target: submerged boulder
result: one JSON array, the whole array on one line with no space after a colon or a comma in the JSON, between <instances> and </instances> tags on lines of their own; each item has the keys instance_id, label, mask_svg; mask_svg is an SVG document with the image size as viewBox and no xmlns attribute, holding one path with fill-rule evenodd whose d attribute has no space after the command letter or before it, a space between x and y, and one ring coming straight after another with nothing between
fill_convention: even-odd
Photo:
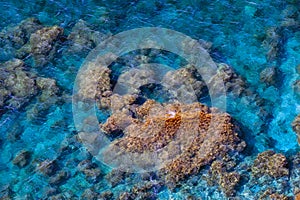
<instances>
[{"instance_id":1,"label":"submerged boulder","mask_svg":"<svg viewBox=\"0 0 300 200\"><path fill-rule=\"evenodd\" d=\"M266 83L268 85L275 85L277 80L276 81L277 71L275 67L271 67L264 69L260 74L260 81Z\"/></svg>"},{"instance_id":2,"label":"submerged boulder","mask_svg":"<svg viewBox=\"0 0 300 200\"><path fill-rule=\"evenodd\" d=\"M291 198L283 194L281 194L277 193L274 189L270 188L269 188L266 190L260 195L258 200L270 199L275 200L287 200L291 199Z\"/></svg>"},{"instance_id":3,"label":"submerged boulder","mask_svg":"<svg viewBox=\"0 0 300 200\"><path fill-rule=\"evenodd\" d=\"M106 65L106 62L110 62L108 61L114 59L109 56L108 55L107 60L104 61L105 63L101 63L102 61L89 62L86 68L81 70L83 71L78 75L79 96L83 99L102 99L100 98L105 97L112 92L110 78L111 71Z\"/></svg>"},{"instance_id":4,"label":"submerged boulder","mask_svg":"<svg viewBox=\"0 0 300 200\"><path fill-rule=\"evenodd\" d=\"M173 71L169 71L164 77L162 81L162 85L164 86L166 91L167 91L171 94L173 98L178 100L181 102L185 102L189 103L197 101L200 98L208 95L208 90L204 81L200 79L200 74L197 73L197 69L195 67L191 66L187 66L183 68Z\"/></svg>"},{"instance_id":5,"label":"submerged boulder","mask_svg":"<svg viewBox=\"0 0 300 200\"><path fill-rule=\"evenodd\" d=\"M22 168L29 164L31 156L31 152L30 152L26 150L21 150L15 157L12 162L13 162L13 164L18 166L18 167Z\"/></svg>"},{"instance_id":6,"label":"submerged boulder","mask_svg":"<svg viewBox=\"0 0 300 200\"><path fill-rule=\"evenodd\" d=\"M29 18L22 21L17 25L13 27L9 27L5 29L0 32L0 39L6 40L5 41L5 43L11 43L14 48L18 49L20 48L28 42L31 34L42 28L42 26L38 19L34 18Z\"/></svg>"},{"instance_id":7,"label":"submerged boulder","mask_svg":"<svg viewBox=\"0 0 300 200\"><path fill-rule=\"evenodd\" d=\"M30 38L30 49L35 61L35 65L38 66L42 66L47 63L48 60L52 59L53 55L55 52L56 48L55 43L63 33L63 28L56 26L52 26L54 27L46 27L39 30L32 34Z\"/></svg>"},{"instance_id":8,"label":"submerged boulder","mask_svg":"<svg viewBox=\"0 0 300 200\"><path fill-rule=\"evenodd\" d=\"M112 171L105 176L106 180L110 183L112 187L115 187L121 183L123 183L124 182L127 175L127 173L123 170L117 169L113 169Z\"/></svg>"},{"instance_id":9,"label":"submerged boulder","mask_svg":"<svg viewBox=\"0 0 300 200\"><path fill-rule=\"evenodd\" d=\"M70 176L70 173L67 171L63 170L61 171L54 175L55 176L50 177L49 182L50 185L55 185L55 186L63 184Z\"/></svg>"},{"instance_id":10,"label":"submerged boulder","mask_svg":"<svg viewBox=\"0 0 300 200\"><path fill-rule=\"evenodd\" d=\"M298 115L294 120L292 123L292 127L295 133L297 134L298 138L298 142L300 145L300 115Z\"/></svg>"},{"instance_id":11,"label":"submerged boulder","mask_svg":"<svg viewBox=\"0 0 300 200\"><path fill-rule=\"evenodd\" d=\"M77 167L79 171L83 173L88 181L92 182L96 182L98 178L99 178L102 173L99 167L94 163L93 163L89 160L83 160L83 161L79 163Z\"/></svg>"},{"instance_id":12,"label":"submerged boulder","mask_svg":"<svg viewBox=\"0 0 300 200\"><path fill-rule=\"evenodd\" d=\"M251 92L249 90L246 82L241 76L234 72L233 68L228 65L224 63L219 63L218 65L217 74L211 78L210 82L214 88L221 84L217 82L221 80L224 84L226 92L231 93L236 96L247 95L249 95Z\"/></svg>"},{"instance_id":13,"label":"submerged boulder","mask_svg":"<svg viewBox=\"0 0 300 200\"><path fill-rule=\"evenodd\" d=\"M0 188L0 199L3 200L12 200L14 196L13 197L14 193L10 185L6 185Z\"/></svg>"},{"instance_id":14,"label":"submerged boulder","mask_svg":"<svg viewBox=\"0 0 300 200\"><path fill-rule=\"evenodd\" d=\"M51 160L47 159L37 164L37 171L38 171L42 174L46 176L49 176L50 177L54 175L59 170L59 166L57 160Z\"/></svg>"},{"instance_id":15,"label":"submerged boulder","mask_svg":"<svg viewBox=\"0 0 300 200\"><path fill-rule=\"evenodd\" d=\"M14 59L6 62L0 65L0 91L2 91L0 94L0 107L8 106L10 108L16 109L20 108L29 101L32 97L36 95L38 91L35 82L36 75L26 70L26 66L23 61L18 59Z\"/></svg>"},{"instance_id":16,"label":"submerged boulder","mask_svg":"<svg viewBox=\"0 0 300 200\"><path fill-rule=\"evenodd\" d=\"M282 154L277 154L273 151L272 152L271 150L260 153L254 161L253 165L252 166L252 172L254 176L257 176L268 175L274 178L277 178L285 176L289 176L288 162L286 157Z\"/></svg>"},{"instance_id":17,"label":"submerged boulder","mask_svg":"<svg viewBox=\"0 0 300 200\"><path fill-rule=\"evenodd\" d=\"M71 33L69 35L67 39L71 41L70 48L67 50L74 53L81 53L87 51L89 51L96 47L100 42L104 40L107 36L97 31L95 31L88 27L88 25L85 21L80 19L75 25L72 29Z\"/></svg>"},{"instance_id":18,"label":"submerged boulder","mask_svg":"<svg viewBox=\"0 0 300 200\"><path fill-rule=\"evenodd\" d=\"M229 166L228 164L232 165L232 163L227 163L223 161L217 160L211 164L210 169L207 175L204 177L210 186L217 185L226 195L227 196L232 196L235 194L236 190L235 190L239 183L241 178L241 175L237 172L233 171L229 172L229 167L231 171L232 170Z\"/></svg>"},{"instance_id":19,"label":"submerged boulder","mask_svg":"<svg viewBox=\"0 0 300 200\"><path fill-rule=\"evenodd\" d=\"M294 93L297 98L300 98L300 80L299 79L294 81L292 86Z\"/></svg>"},{"instance_id":20,"label":"submerged boulder","mask_svg":"<svg viewBox=\"0 0 300 200\"><path fill-rule=\"evenodd\" d=\"M22 60L14 59L0 64L0 114L4 113L8 110L17 110L25 107L33 98L37 97L37 104L32 105L27 114L30 118L37 116L37 114L48 109L52 105L56 103L59 99L59 89L57 85L55 80L50 78L38 77L34 72L30 71L30 67L25 64Z\"/></svg>"},{"instance_id":21,"label":"submerged boulder","mask_svg":"<svg viewBox=\"0 0 300 200\"><path fill-rule=\"evenodd\" d=\"M87 188L89 189L84 190L84 192L82 194L80 199L85 199L94 200L98 200L99 198L99 194L91 189Z\"/></svg>"}]
</instances>

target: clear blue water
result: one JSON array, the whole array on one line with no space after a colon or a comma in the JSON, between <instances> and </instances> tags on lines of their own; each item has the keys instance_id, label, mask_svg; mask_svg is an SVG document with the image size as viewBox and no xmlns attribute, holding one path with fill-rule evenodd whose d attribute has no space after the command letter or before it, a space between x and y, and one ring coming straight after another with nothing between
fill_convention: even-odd
<instances>
[{"instance_id":1,"label":"clear blue water","mask_svg":"<svg viewBox=\"0 0 300 200\"><path fill-rule=\"evenodd\" d=\"M300 78L296 68L300 65L300 2L296 0L282 1L278 0L226 1L186 0L182 1L170 0L158 0L148 1L144 0L124 1L119 0L101 1L60 1L28 0L22 1L0 1L0 60L2 64L16 57L17 47L11 42L10 27L15 27L22 21L32 17L38 19L43 27L58 25L64 29L64 40L58 42L55 54L45 66L36 68L32 55L22 59L30 67L26 69L40 77L46 77L55 79L60 90L59 99L50 105L40 100L39 93L20 108L0 108L5 110L0 116L0 188L10 187L12 199L50 199L49 190L55 188L55 195L64 194L66 199L79 199L85 189L91 188L98 193L112 191L114 200L122 191L130 191L135 184L143 184L138 174L131 174L116 186L112 187L105 177L109 170L90 155L84 146L75 139L77 132L73 122L72 107L72 91L77 72L88 54L97 44L95 43L79 52L70 52L71 45L67 38L78 20L84 20L90 30L106 35L112 35L136 28L145 27L161 27L181 32L195 39L210 42L211 46L209 53L215 62L228 64L246 83L245 87L248 93L240 95L227 94L227 111L239 124L243 132L242 137L249 146L242 156L240 165L235 169L246 177L239 185L236 195L242 199L257 199L260 193L271 187L278 193L293 196L294 188L299 185L300 175L297 170L291 171L292 176L279 179L269 180L262 178L256 181L242 165L251 166L257 154L270 149L283 154L290 159L299 152L296 133L292 129L291 123L300 111L298 95L292 85ZM176 191L169 190L164 186L157 191L151 190L154 195L153 199L185 199L189 196L205 199L224 199L228 198L215 186L208 186L206 181L200 177L207 172L204 168L198 176L188 178ZM57 159L58 165L70 174L64 182L54 185L49 183L49 178L38 172L34 166L47 159ZM78 163L88 158L97 164L102 173L95 182L87 180L83 173L78 172ZM12 159L23 149L33 152L27 167L20 168L13 164ZM180 68L183 61L171 54L166 53L155 58L155 62ZM264 83L260 78L261 71L272 67L277 70L277 75L273 84ZM117 62L113 67L116 78L129 68ZM162 102L161 92L155 91L147 96ZM271 43L276 50L272 57L268 56ZM62 157L62 150L67 147L66 153ZM203 103L209 103L209 99L204 99ZM191 184L195 178L198 184ZM38 109L44 105L47 109ZM19 135L12 139L10 135ZM106 115L101 115L103 121ZM34 113L35 108L40 112ZM67 197L69 192L72 197Z\"/></svg>"}]
</instances>

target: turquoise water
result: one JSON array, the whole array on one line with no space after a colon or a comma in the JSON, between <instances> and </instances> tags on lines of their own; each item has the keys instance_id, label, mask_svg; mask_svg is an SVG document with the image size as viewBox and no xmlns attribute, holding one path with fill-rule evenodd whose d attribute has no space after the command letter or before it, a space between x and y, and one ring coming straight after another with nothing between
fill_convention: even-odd
<instances>
[{"instance_id":1,"label":"turquoise water","mask_svg":"<svg viewBox=\"0 0 300 200\"><path fill-rule=\"evenodd\" d=\"M295 83L299 78L300 52L300 2L296 0L281 1L277 0L250 1L160 0L147 1L143 0L127 1L116 0L106 1L58 1L29 0L23 1L0 1L0 8L0 150L0 200L7 196L12 199L121 199L120 194L127 191L133 199L228 199L218 184L210 185L204 177L209 174L209 166L204 167L199 173L188 177L174 190L169 189L154 171L147 175L135 173L115 174L111 175L111 169L96 159L78 139L78 132L73 121L72 104L73 85L78 71L89 53L102 41L109 36L128 30L145 27L160 27L178 31L194 39L207 42L209 54L215 63L227 63L243 83L232 81L238 89L228 90L226 94L227 112L233 117L241 130L240 136L247 144L247 148L237 156L237 165L230 171L237 171L242 177L233 196L240 199L257 199L269 188L275 193L293 197L300 191L300 164L296 162L299 150L297 135L292 128L292 122L299 113L299 88ZM141 62L131 59L136 55L147 54L151 59L147 61L171 66L170 70L179 69L188 63L171 52L160 52L151 56L143 51L134 51L122 56L110 66L112 70L112 82L116 82L121 74L138 66ZM269 150L285 155L288 161L289 176L273 178L266 175L256 178L250 171L257 154ZM30 42L30 37L40 28L58 26L64 29L62 34L51 43L52 52L46 52L46 63L39 65L33 53L22 53L21 49ZM21 81L15 82L10 87L6 85L10 75L16 75L11 80L24 80L24 70L37 85L37 77L50 78L56 81L56 85L49 88L36 86L34 91L30 92L31 86L13 90L20 84L28 84ZM166 103L169 96L158 86L145 87L142 96ZM91 168L94 173L101 172L94 177L88 177L78 166L84 159L94 163ZM26 158L26 164L20 167L12 161L21 150L29 151L30 158ZM24 62L22 70L17 69L9 70L5 68L13 64L6 63L16 58ZM41 167L45 160L54 161L52 173L42 172ZM38 22L34 23L33 28L20 28L22 21L34 17ZM107 110L99 110L99 121L105 121L110 114ZM147 183L153 186L141 192L133 193L135 187L142 187ZM210 107L211 102L207 94L197 99ZM68 174L58 181L52 181L62 171ZM273 72L277 74L268 78L265 70ZM112 197L104 197L104 192L112 192ZM235 94L240 89L246 92ZM90 197L83 196L90 191ZM7 91L13 92L8 96ZM2 98L6 99L2 105Z\"/></svg>"}]
</instances>

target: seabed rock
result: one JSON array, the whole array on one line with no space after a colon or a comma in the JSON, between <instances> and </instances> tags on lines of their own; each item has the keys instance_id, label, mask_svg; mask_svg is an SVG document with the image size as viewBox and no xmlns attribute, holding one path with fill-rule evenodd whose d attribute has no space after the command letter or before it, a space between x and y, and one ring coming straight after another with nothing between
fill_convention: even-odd
<instances>
[{"instance_id":1,"label":"seabed rock","mask_svg":"<svg viewBox=\"0 0 300 200\"><path fill-rule=\"evenodd\" d=\"M86 189L83 193L82 192L81 199L96 200L100 199L99 198L99 196L98 198L99 194L90 189Z\"/></svg>"},{"instance_id":2,"label":"seabed rock","mask_svg":"<svg viewBox=\"0 0 300 200\"><path fill-rule=\"evenodd\" d=\"M35 104L28 112L29 119L36 116L39 112L47 110L50 106L56 103L59 99L59 89L54 79L39 77L33 72L30 69L22 60L14 59L0 64L0 114L4 113L8 110L17 110L25 107L33 98L37 96L38 102L41 104Z\"/></svg>"},{"instance_id":3,"label":"seabed rock","mask_svg":"<svg viewBox=\"0 0 300 200\"><path fill-rule=\"evenodd\" d=\"M289 176L288 162L286 157L282 154L277 154L273 151L269 150L259 154L255 160L254 161L252 168L252 172L254 176L257 176L268 175L274 178L277 178L285 176Z\"/></svg>"},{"instance_id":4,"label":"seabed rock","mask_svg":"<svg viewBox=\"0 0 300 200\"><path fill-rule=\"evenodd\" d=\"M13 164L18 166L18 167L22 168L29 164L31 156L31 152L26 150L21 150L15 157L12 162L13 162Z\"/></svg>"},{"instance_id":5,"label":"seabed rock","mask_svg":"<svg viewBox=\"0 0 300 200\"><path fill-rule=\"evenodd\" d=\"M9 27L5 29L0 32L0 39L4 39L7 43L12 43L13 46L18 49L20 48L28 42L31 35L33 33L42 28L42 26L38 19L34 18L30 18L26 19L21 22L17 26L11 27Z\"/></svg>"},{"instance_id":6,"label":"seabed rock","mask_svg":"<svg viewBox=\"0 0 300 200\"><path fill-rule=\"evenodd\" d=\"M48 60L52 59L55 52L55 43L63 33L63 28L56 26L52 26L54 27L46 27L39 30L32 34L30 38L30 42L31 52L33 55L35 62L36 67L40 67L46 64Z\"/></svg>"},{"instance_id":7,"label":"seabed rock","mask_svg":"<svg viewBox=\"0 0 300 200\"><path fill-rule=\"evenodd\" d=\"M27 71L24 62L18 59L14 59L1 64L0 69L0 107L9 106L6 108L18 109L28 102L31 98L37 94L37 88L35 84L35 74L31 73L32 72Z\"/></svg>"},{"instance_id":8,"label":"seabed rock","mask_svg":"<svg viewBox=\"0 0 300 200\"><path fill-rule=\"evenodd\" d=\"M59 172L58 173L51 177L50 176L49 183L51 185L56 185L54 186L60 185L64 182L70 177L70 173L66 171L63 170Z\"/></svg>"},{"instance_id":9,"label":"seabed rock","mask_svg":"<svg viewBox=\"0 0 300 200\"><path fill-rule=\"evenodd\" d=\"M120 184L124 182L126 178L126 177L128 174L123 170L117 169L113 169L112 171L105 176L106 180L110 183L112 187L115 187Z\"/></svg>"},{"instance_id":10,"label":"seabed rock","mask_svg":"<svg viewBox=\"0 0 300 200\"><path fill-rule=\"evenodd\" d=\"M92 182L96 182L102 173L101 171L95 163L93 163L89 160L84 160L78 164L78 170L83 173L88 181Z\"/></svg>"},{"instance_id":11,"label":"seabed rock","mask_svg":"<svg viewBox=\"0 0 300 200\"><path fill-rule=\"evenodd\" d=\"M264 69L260 74L260 80L268 85L275 85L276 83L276 81L277 71L275 67L271 67Z\"/></svg>"},{"instance_id":12,"label":"seabed rock","mask_svg":"<svg viewBox=\"0 0 300 200\"><path fill-rule=\"evenodd\" d=\"M13 200L13 191L12 191L10 186L9 185L5 185L7 186L2 186L4 187L0 188L0 200Z\"/></svg>"},{"instance_id":13,"label":"seabed rock","mask_svg":"<svg viewBox=\"0 0 300 200\"><path fill-rule=\"evenodd\" d=\"M94 48L102 41L107 37L105 34L102 34L89 28L86 22L80 19L75 25L72 29L72 32L69 34L68 39L71 43L70 48L67 50L73 53L81 53L85 51L89 51Z\"/></svg>"},{"instance_id":14,"label":"seabed rock","mask_svg":"<svg viewBox=\"0 0 300 200\"><path fill-rule=\"evenodd\" d=\"M292 127L295 133L297 134L298 138L298 142L300 145L300 115L298 115L294 120L292 123Z\"/></svg>"},{"instance_id":15,"label":"seabed rock","mask_svg":"<svg viewBox=\"0 0 300 200\"><path fill-rule=\"evenodd\" d=\"M52 176L57 172L59 168L58 164L56 160L49 160L47 159L42 162L38 164L37 169L39 172L46 176Z\"/></svg>"}]
</instances>

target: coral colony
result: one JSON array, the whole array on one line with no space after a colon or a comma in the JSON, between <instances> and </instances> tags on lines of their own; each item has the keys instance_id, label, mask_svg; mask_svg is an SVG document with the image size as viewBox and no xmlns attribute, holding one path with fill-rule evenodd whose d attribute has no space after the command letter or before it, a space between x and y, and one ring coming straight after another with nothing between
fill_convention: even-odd
<instances>
[{"instance_id":1,"label":"coral colony","mask_svg":"<svg viewBox=\"0 0 300 200\"><path fill-rule=\"evenodd\" d=\"M27 200L36 199L65 200L69 199L134 200L167 200L234 199L247 200L258 199L287 200L291 199L300 200L300 105L300 0L276 1L265 0L259 1L174 1L170 0L136 1L40 1L30 0L25 2L13 1L0 2L0 188L0 200L18 199ZM166 49L153 48L158 40L143 38L151 48L135 49L118 56L108 51L103 55L97 55L97 50L114 47L122 51L122 40L113 46L114 35L134 29L144 31L143 27L165 28L169 34L173 31L179 34L184 47L191 45L196 48L181 50L186 53L190 50L203 52L197 57L203 65L215 66L214 72L208 78L197 66L197 62L190 62L179 55ZM215 94L212 88L218 88L221 84L225 94ZM137 41L137 36L132 34L132 40L125 44L129 46ZM183 39L185 36L196 41L199 46ZM175 40L172 45L165 41L161 41L180 50ZM81 108L82 113L74 112L75 108Z\"/></svg>"}]
</instances>

